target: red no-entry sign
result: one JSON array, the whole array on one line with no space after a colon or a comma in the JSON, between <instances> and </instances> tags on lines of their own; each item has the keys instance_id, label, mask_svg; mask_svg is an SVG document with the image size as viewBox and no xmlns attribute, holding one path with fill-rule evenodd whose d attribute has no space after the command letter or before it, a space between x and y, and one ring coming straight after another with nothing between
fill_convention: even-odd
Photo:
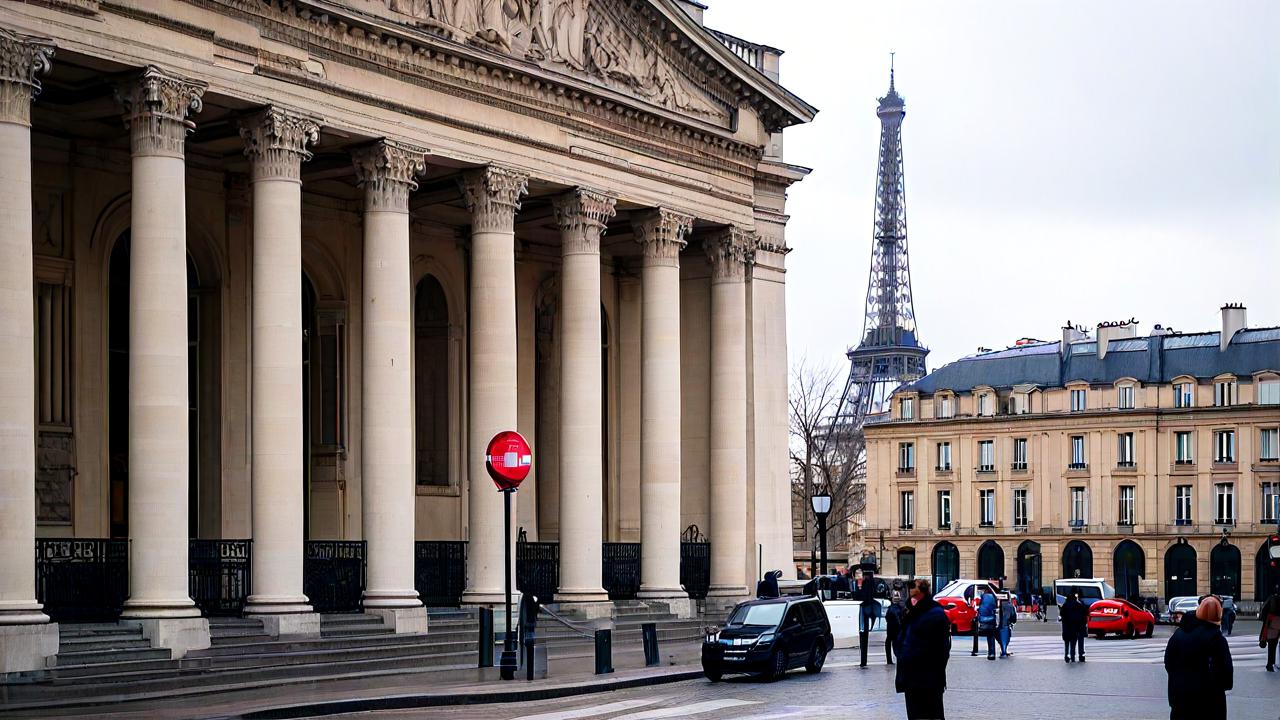
<instances>
[{"instance_id":1,"label":"red no-entry sign","mask_svg":"<svg viewBox=\"0 0 1280 720\"><path fill-rule=\"evenodd\" d=\"M486 469L500 491L515 490L529 474L532 463L532 452L528 442L516 431L502 431L493 437L486 449Z\"/></svg>"}]
</instances>

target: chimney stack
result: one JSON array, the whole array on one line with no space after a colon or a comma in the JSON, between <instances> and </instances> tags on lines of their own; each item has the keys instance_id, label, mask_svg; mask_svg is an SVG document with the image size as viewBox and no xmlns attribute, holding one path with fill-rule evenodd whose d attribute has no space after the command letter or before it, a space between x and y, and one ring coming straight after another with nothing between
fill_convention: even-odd
<instances>
[{"instance_id":1,"label":"chimney stack","mask_svg":"<svg viewBox=\"0 0 1280 720\"><path fill-rule=\"evenodd\" d=\"M1247 315L1245 306L1240 303L1228 303L1221 308L1222 328L1220 336L1220 351L1225 351L1236 333L1247 327Z\"/></svg>"},{"instance_id":2,"label":"chimney stack","mask_svg":"<svg viewBox=\"0 0 1280 720\"><path fill-rule=\"evenodd\" d=\"M1097 325L1097 356L1099 360L1104 359L1108 350L1109 342L1114 339L1132 338L1136 336L1137 320L1132 318L1127 321L1103 322Z\"/></svg>"},{"instance_id":3,"label":"chimney stack","mask_svg":"<svg viewBox=\"0 0 1280 720\"><path fill-rule=\"evenodd\" d=\"M1069 320L1062 328L1062 340L1060 346L1060 352L1061 356L1066 357L1070 355L1070 346L1074 342L1087 339L1087 334L1081 326L1073 325Z\"/></svg>"}]
</instances>

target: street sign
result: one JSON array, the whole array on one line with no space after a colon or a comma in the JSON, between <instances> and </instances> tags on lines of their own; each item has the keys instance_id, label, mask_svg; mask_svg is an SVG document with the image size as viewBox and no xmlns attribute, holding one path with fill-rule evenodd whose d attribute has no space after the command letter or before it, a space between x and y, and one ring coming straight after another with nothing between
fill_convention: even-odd
<instances>
[{"instance_id":1,"label":"street sign","mask_svg":"<svg viewBox=\"0 0 1280 720\"><path fill-rule=\"evenodd\" d=\"M501 431L488 444L485 457L486 469L500 492L515 490L529 474L532 463L532 451L526 440L516 431Z\"/></svg>"}]
</instances>

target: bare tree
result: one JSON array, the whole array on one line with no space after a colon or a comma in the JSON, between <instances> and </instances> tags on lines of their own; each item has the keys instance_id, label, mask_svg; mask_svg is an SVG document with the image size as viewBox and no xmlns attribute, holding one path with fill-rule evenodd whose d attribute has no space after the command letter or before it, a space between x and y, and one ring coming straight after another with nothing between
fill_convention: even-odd
<instances>
[{"instance_id":1,"label":"bare tree","mask_svg":"<svg viewBox=\"0 0 1280 720\"><path fill-rule=\"evenodd\" d=\"M815 365L803 359L792 368L789 398L790 412L790 452L792 471L793 506L801 508L805 538L811 541L816 536L810 525L811 515L809 499L819 488L826 489L832 497L832 508L828 520L828 529L836 531L836 546L846 541L850 522L860 517L865 507L865 446L861 429L848 416L848 408L842 413L845 374L842 367Z\"/></svg>"}]
</instances>

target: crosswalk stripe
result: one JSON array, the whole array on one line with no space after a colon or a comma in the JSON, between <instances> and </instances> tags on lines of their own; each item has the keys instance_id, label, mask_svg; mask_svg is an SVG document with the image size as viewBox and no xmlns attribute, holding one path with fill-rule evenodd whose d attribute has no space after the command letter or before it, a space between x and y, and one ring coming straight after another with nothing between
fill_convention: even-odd
<instances>
[{"instance_id":1,"label":"crosswalk stripe","mask_svg":"<svg viewBox=\"0 0 1280 720\"><path fill-rule=\"evenodd\" d=\"M597 716L634 709L658 703L669 698L666 697L640 699L621 701L568 710L521 716L512 720L573 720Z\"/></svg>"},{"instance_id":2,"label":"crosswalk stripe","mask_svg":"<svg viewBox=\"0 0 1280 720\"><path fill-rule=\"evenodd\" d=\"M700 702L676 707L658 709L633 713L615 717L611 720L660 720L666 718L682 718L732 707L760 704L760 701L750 701L734 699L725 699Z\"/></svg>"},{"instance_id":3,"label":"crosswalk stripe","mask_svg":"<svg viewBox=\"0 0 1280 720\"><path fill-rule=\"evenodd\" d=\"M1162 664L1167 637L1149 639L1121 640L1116 639L1098 640L1091 637L1086 640L1085 651L1089 662L1146 664ZM1062 662L1065 646L1058 636L1036 635L1022 638L1015 637L1009 648L1015 658ZM1234 662L1240 664L1264 657L1266 652L1258 649L1255 640L1248 636L1239 635L1226 638ZM952 657L971 657L965 652L971 650L971 644L953 642ZM980 643L978 658L986 660L985 643Z\"/></svg>"}]
</instances>

